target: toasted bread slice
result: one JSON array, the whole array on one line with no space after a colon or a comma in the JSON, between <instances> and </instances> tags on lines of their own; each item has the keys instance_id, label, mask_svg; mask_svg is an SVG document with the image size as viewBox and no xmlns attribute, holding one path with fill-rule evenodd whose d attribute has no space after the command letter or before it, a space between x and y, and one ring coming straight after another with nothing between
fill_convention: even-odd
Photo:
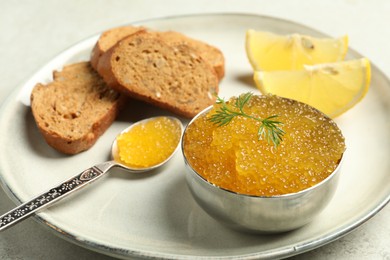
<instances>
[{"instance_id":1,"label":"toasted bread slice","mask_svg":"<svg viewBox=\"0 0 390 260\"><path fill-rule=\"evenodd\" d=\"M105 52L113 46L120 40L136 32L145 30L145 28L143 27L129 26L121 26L123 27L119 27L113 28L102 33L99 38L94 47L91 53L91 57L90 61L93 68L96 70L99 59L104 52Z\"/></svg>"},{"instance_id":2,"label":"toasted bread slice","mask_svg":"<svg viewBox=\"0 0 390 260\"><path fill-rule=\"evenodd\" d=\"M91 56L91 63L94 68L97 69L97 64L101 55L113 46L119 41L124 38L134 33L147 30L151 33L155 33L159 35L162 39L164 41L170 45L174 46L177 45L188 45L198 51L198 52L203 59L209 62L214 69L220 81L225 75L225 62L223 54L219 49L215 47L203 42L189 37L179 32L171 31L162 32L149 30L143 27L129 26L124 26L122 27L117 27L103 32L93 49Z\"/></svg>"},{"instance_id":3,"label":"toasted bread slice","mask_svg":"<svg viewBox=\"0 0 390 260\"><path fill-rule=\"evenodd\" d=\"M187 45L197 50L201 57L210 63L213 67L220 81L225 75L225 62L223 54L219 49L206 43L189 37L181 33L173 31L166 31L164 32L160 32L160 35L164 41L171 45L183 45L181 44Z\"/></svg>"},{"instance_id":4,"label":"toasted bread slice","mask_svg":"<svg viewBox=\"0 0 390 260\"><path fill-rule=\"evenodd\" d=\"M214 103L215 99L215 94L218 93L218 79L216 74L208 62L204 61L197 51L187 45L178 45L174 47L169 45L154 33L142 32L138 32L121 40L113 47L102 55L98 64L98 72L102 76L109 86L129 96L146 101L185 117L192 117L206 107Z\"/></svg>"},{"instance_id":5,"label":"toasted bread slice","mask_svg":"<svg viewBox=\"0 0 390 260\"><path fill-rule=\"evenodd\" d=\"M113 122L125 100L125 97L107 86L103 80L91 66L89 62L82 62L66 66L59 72L57 71L53 72L53 81L47 84L37 84L34 88L31 94L31 107L34 118L39 129L47 143L58 151L68 154L75 154L90 148Z\"/></svg>"}]
</instances>

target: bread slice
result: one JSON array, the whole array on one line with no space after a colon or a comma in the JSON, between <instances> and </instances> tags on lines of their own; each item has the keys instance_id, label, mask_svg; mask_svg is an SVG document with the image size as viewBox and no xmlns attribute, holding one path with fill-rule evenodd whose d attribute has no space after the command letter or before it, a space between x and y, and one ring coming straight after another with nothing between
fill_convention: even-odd
<instances>
[{"instance_id":1,"label":"bread slice","mask_svg":"<svg viewBox=\"0 0 390 260\"><path fill-rule=\"evenodd\" d=\"M122 39L136 32L148 30L149 33L157 33L162 39L164 41L170 45L174 46L179 45L188 45L197 50L201 57L205 60L209 62L214 69L220 81L225 76L225 62L223 54L219 49L204 42L188 37L181 33L173 31L160 32L147 29L143 27L129 26L124 26L122 27L117 27L103 32L93 49L91 56L91 63L94 68L97 69L97 64L101 55Z\"/></svg>"},{"instance_id":2,"label":"bread slice","mask_svg":"<svg viewBox=\"0 0 390 260\"><path fill-rule=\"evenodd\" d=\"M225 75L225 62L223 54L219 49L206 43L189 37L181 33L174 31L166 31L164 32L160 32L160 35L165 42L171 45L183 45L181 44L187 45L197 50L201 57L210 63L213 67L220 81Z\"/></svg>"},{"instance_id":3,"label":"bread slice","mask_svg":"<svg viewBox=\"0 0 390 260\"><path fill-rule=\"evenodd\" d=\"M45 85L40 83L35 86L31 94L31 105L33 116L39 129L47 143L58 151L68 154L75 154L90 148L112 123L117 115L122 105L125 101L125 97L107 86L103 80L91 66L89 62L81 62L66 66L59 72L57 71L53 72L53 81Z\"/></svg>"},{"instance_id":4,"label":"bread slice","mask_svg":"<svg viewBox=\"0 0 390 260\"><path fill-rule=\"evenodd\" d=\"M102 76L109 86L129 96L143 100L151 103L180 115L191 118L206 107L214 103L216 95L218 92L218 79L215 72L209 64L199 55L197 51L187 45L178 45L174 47L170 46L154 33L149 33L144 32L138 32L122 40L116 45L102 55L98 64L98 72Z\"/></svg>"},{"instance_id":5,"label":"bread slice","mask_svg":"<svg viewBox=\"0 0 390 260\"><path fill-rule=\"evenodd\" d=\"M113 46L120 40L136 32L145 30L145 28L143 27L129 26L121 26L123 27L119 27L113 28L102 33L99 38L94 47L91 53L91 57L90 61L93 68L96 70L99 59L101 55Z\"/></svg>"}]
</instances>

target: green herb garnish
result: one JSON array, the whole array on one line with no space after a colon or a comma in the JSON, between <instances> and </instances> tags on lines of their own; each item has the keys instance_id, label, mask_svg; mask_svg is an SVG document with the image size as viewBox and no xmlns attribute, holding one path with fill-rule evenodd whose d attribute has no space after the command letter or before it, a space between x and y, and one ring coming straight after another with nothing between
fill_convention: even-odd
<instances>
[{"instance_id":1,"label":"green herb garnish","mask_svg":"<svg viewBox=\"0 0 390 260\"><path fill-rule=\"evenodd\" d=\"M231 106L238 109L238 111L232 110L230 104L229 106L223 98L217 97L216 103L221 105L217 111L208 120L219 126L223 126L229 124L234 117L240 116L255 120L261 123L258 130L258 136L259 140L265 139L269 143L273 142L275 147L279 145L282 140L283 136L286 133L280 128L283 124L282 122L275 120L279 115L273 115L263 119L259 118L249 115L243 111L245 104L250 100L253 94L249 92L239 96L236 100L236 102Z\"/></svg>"}]
</instances>

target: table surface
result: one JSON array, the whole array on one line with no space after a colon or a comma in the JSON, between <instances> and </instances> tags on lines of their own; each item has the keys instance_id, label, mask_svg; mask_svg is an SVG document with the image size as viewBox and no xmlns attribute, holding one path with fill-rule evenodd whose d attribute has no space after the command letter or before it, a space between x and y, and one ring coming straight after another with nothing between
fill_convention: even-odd
<instances>
[{"instance_id":1,"label":"table surface","mask_svg":"<svg viewBox=\"0 0 390 260\"><path fill-rule=\"evenodd\" d=\"M117 0L113 1L103 0L69 0L65 1L35 0L22 0L18 1L1 1L0 6L1 13L0 20L0 106L13 90L17 88L37 70L57 54L66 48L89 36L108 28L134 21L171 15L202 13L235 12L273 16L304 24L335 37L347 33L350 38L350 45L369 59L390 78L390 1L382 0L369 1L357 0L330 1L312 0L271 1L261 0L215 0L211 1L203 0L192 1L166 0L162 1L144 0ZM110 259L110 257L90 251L61 239L31 219L27 220L0 234L0 259ZM386 207L367 222L349 234L325 246L294 257L294 259L390 259L390 205ZM16 206L0 188L0 215Z\"/></svg>"}]
</instances>

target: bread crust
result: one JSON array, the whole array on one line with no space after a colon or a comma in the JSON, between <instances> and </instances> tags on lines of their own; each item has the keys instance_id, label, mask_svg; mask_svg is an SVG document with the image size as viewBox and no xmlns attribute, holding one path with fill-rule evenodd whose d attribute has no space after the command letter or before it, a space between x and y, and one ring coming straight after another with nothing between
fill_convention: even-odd
<instances>
[{"instance_id":1,"label":"bread crust","mask_svg":"<svg viewBox=\"0 0 390 260\"><path fill-rule=\"evenodd\" d=\"M118 93L108 88L99 75L93 70L88 62L82 62L63 67L63 71L57 71L53 72L54 81L45 85L39 83L35 86L31 94L31 105L32 113L38 128L45 140L50 146L59 151L66 154L74 154L79 153L88 149L95 144L99 137L105 132L115 119L125 102L126 98Z\"/></svg>"}]
</instances>

